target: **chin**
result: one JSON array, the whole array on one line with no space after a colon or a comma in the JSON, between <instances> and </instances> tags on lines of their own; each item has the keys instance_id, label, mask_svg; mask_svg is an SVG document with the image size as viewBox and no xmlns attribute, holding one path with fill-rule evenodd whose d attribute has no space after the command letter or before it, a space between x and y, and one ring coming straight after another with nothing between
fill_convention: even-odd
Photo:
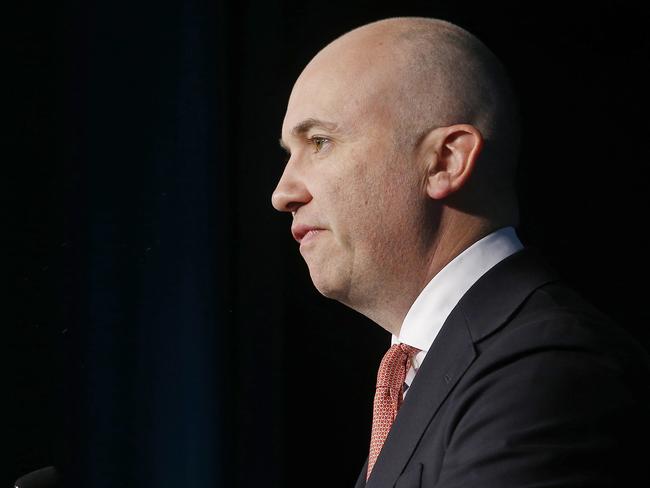
<instances>
[{"instance_id":1,"label":"chin","mask_svg":"<svg viewBox=\"0 0 650 488\"><path fill-rule=\"evenodd\" d=\"M345 294L346 287L340 282L341 280L334 276L324 274L315 272L310 269L310 276L315 287L319 293L328 298L340 301L343 301Z\"/></svg>"}]
</instances>

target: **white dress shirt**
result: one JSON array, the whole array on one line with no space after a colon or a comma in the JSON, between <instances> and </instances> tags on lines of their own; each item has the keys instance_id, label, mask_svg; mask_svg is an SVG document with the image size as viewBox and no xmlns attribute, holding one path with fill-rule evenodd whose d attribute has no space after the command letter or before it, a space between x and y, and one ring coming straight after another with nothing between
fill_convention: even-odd
<instances>
[{"instance_id":1,"label":"white dress shirt","mask_svg":"<svg viewBox=\"0 0 650 488\"><path fill-rule=\"evenodd\" d=\"M421 349L414 358L405 380L404 396L432 344L447 318L462 297L477 280L496 264L524 247L518 238L513 227L506 227L489 234L466 249L436 274L420 293L408 311L402 324L399 336L392 335L392 344L403 343Z\"/></svg>"}]
</instances>

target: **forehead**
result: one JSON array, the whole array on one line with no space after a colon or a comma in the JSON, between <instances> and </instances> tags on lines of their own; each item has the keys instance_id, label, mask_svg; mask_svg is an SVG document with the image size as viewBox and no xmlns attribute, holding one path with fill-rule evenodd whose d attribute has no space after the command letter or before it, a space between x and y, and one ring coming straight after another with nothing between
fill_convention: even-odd
<instances>
[{"instance_id":1,"label":"forehead","mask_svg":"<svg viewBox=\"0 0 650 488\"><path fill-rule=\"evenodd\" d=\"M365 46L351 43L327 46L306 67L294 85L289 101L283 125L283 137L290 137L292 129L305 120L311 119L326 120L350 129L362 126L366 123L375 123L377 118L385 118L391 110L391 104L395 102L393 86L399 81L396 77L395 57L385 50Z\"/></svg>"}]
</instances>

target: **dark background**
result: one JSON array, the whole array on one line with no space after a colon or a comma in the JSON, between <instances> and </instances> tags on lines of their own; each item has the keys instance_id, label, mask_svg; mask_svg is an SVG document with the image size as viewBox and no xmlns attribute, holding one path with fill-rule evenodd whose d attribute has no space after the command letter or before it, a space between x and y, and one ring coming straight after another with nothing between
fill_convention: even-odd
<instances>
[{"instance_id":1,"label":"dark background","mask_svg":"<svg viewBox=\"0 0 650 488\"><path fill-rule=\"evenodd\" d=\"M278 1L232 3L184 0L134 2L89 0L64 2L22 2L4 16L6 103L9 127L3 134L6 277L4 343L8 360L3 438L8 451L1 468L3 486L28 471L55 463L75 487L352 486L368 452L375 371L391 337L365 318L317 295L289 231L290 217L274 213L269 200L284 163L277 142L285 106L293 82L310 57L333 38L363 23L395 15L422 15L452 20L479 36L507 65L521 100L525 134L521 165L522 241L541 250L575 286L649 345L645 279L650 271L647 247L649 56L648 18L640 7L618 1L581 6L567 2L473 3L445 1L420 2Z\"/></svg>"}]
</instances>

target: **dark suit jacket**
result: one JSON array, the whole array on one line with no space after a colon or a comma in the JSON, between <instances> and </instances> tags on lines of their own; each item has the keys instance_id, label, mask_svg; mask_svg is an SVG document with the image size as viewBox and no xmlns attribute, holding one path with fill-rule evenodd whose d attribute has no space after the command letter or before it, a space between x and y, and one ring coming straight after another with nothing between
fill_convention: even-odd
<instances>
[{"instance_id":1,"label":"dark suit jacket","mask_svg":"<svg viewBox=\"0 0 650 488\"><path fill-rule=\"evenodd\" d=\"M649 417L650 359L642 347L557 278L527 249L497 264L467 292L449 316L416 375L366 485L367 460L360 474L355 488L411 488L420 487L455 488L530 488L615 486L620 487L650 487Z\"/></svg>"}]
</instances>

